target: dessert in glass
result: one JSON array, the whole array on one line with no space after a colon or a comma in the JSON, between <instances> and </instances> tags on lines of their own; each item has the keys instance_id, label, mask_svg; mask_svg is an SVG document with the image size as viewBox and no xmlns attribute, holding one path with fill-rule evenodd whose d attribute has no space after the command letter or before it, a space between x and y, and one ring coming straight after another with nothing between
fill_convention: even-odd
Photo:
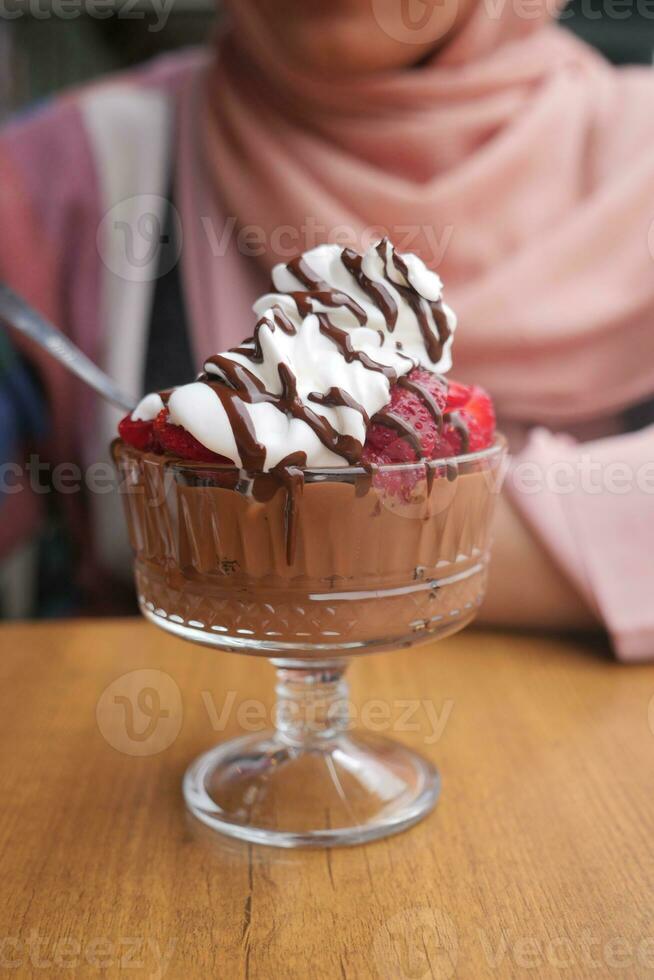
<instances>
[{"instance_id":1,"label":"dessert in glass","mask_svg":"<svg viewBox=\"0 0 654 980\"><path fill-rule=\"evenodd\" d=\"M273 270L273 289L253 307L258 318L253 335L236 349L210 357L196 382L146 397L120 427L114 450L133 549L139 604L147 619L179 637L226 651L268 657L278 672L272 728L213 747L191 765L184 779L184 796L191 812L214 830L249 841L286 847L352 844L399 832L427 814L437 801L440 777L431 763L398 742L351 728L345 670L352 656L388 649L405 650L406 670L411 670L409 646L451 634L473 620L485 592L492 510L499 484L505 442L496 433L492 403L483 389L447 381L456 317L443 301L441 280L414 255L398 253L387 239L362 254L325 244Z\"/></svg>"}]
</instances>

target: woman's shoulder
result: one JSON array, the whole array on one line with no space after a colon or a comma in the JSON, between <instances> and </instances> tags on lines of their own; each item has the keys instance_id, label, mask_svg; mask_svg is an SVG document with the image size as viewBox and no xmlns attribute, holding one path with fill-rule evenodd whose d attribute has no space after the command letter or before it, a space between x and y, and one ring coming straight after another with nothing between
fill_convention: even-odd
<instances>
[{"instance_id":1,"label":"woman's shoulder","mask_svg":"<svg viewBox=\"0 0 654 980\"><path fill-rule=\"evenodd\" d=\"M30 210L46 235L51 231L59 238L64 224L79 220L80 214L110 207L117 196L144 192L138 186L138 172L149 160L158 162L149 184L155 185L157 172L165 170L170 151L177 93L187 80L207 64L204 49L190 49L178 53L161 56L134 68L106 76L30 106L9 119L0 130L0 217L13 210L18 199ZM121 173L124 177L120 188L112 186Z\"/></svg>"},{"instance_id":2,"label":"woman's shoulder","mask_svg":"<svg viewBox=\"0 0 654 980\"><path fill-rule=\"evenodd\" d=\"M10 116L0 129L0 143L2 147L32 144L37 150L45 143L53 149L68 142L75 127L83 130L87 107L123 95L129 95L138 102L138 97L142 96L142 104L146 105L148 100L157 97L164 100L174 99L176 93L189 77L202 70L207 62L207 53L205 48L189 48L170 54L164 54L131 68L101 76L91 82L68 89L56 95L33 103Z\"/></svg>"}]
</instances>

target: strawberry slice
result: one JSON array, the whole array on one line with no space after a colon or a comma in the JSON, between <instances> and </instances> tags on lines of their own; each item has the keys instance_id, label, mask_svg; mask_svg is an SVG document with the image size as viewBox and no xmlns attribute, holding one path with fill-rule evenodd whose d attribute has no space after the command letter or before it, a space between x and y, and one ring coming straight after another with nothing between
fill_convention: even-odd
<instances>
[{"instance_id":1,"label":"strawberry slice","mask_svg":"<svg viewBox=\"0 0 654 980\"><path fill-rule=\"evenodd\" d=\"M153 421L133 420L130 413L118 424L118 432L123 441L130 446L144 452L153 451L157 449L154 433L154 425Z\"/></svg>"},{"instance_id":2,"label":"strawberry slice","mask_svg":"<svg viewBox=\"0 0 654 980\"><path fill-rule=\"evenodd\" d=\"M217 463L232 465L231 461L208 449L186 430L183 427L169 423L169 410L165 407L158 415L154 422L154 435L157 442L165 452L183 459L200 462Z\"/></svg>"}]
</instances>

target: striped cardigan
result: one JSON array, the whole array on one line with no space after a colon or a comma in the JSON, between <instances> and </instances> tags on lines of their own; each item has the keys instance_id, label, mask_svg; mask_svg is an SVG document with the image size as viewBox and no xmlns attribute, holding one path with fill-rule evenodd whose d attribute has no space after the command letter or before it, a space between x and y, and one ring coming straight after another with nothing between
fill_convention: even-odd
<instances>
[{"instance_id":1,"label":"striped cardigan","mask_svg":"<svg viewBox=\"0 0 654 980\"><path fill-rule=\"evenodd\" d=\"M0 132L0 277L61 328L90 357L101 365L136 397L141 394L145 344L154 284L157 276L156 255L130 257L128 244L120 234L145 206L149 221L162 221L172 169L176 100L181 88L203 63L203 54L195 51L159 59L135 71L66 94L17 117ZM42 492L41 486L70 463L80 468L84 487L89 466L99 462L110 466L108 449L120 413L100 401L50 358L31 345L0 333L0 463L4 470L0 485L0 554L5 560L44 526L56 495ZM56 494L57 505L72 540L76 578L69 587L87 608L107 609L106 597L117 593L106 585L111 575L124 581L129 567L129 554L117 494L86 492ZM43 467L37 484L24 465L28 452L36 452Z\"/></svg>"}]
</instances>

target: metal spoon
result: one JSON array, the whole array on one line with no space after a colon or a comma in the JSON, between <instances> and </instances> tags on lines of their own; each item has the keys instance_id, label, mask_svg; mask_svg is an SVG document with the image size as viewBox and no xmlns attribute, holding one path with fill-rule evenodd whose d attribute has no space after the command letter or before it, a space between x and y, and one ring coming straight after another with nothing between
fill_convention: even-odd
<instances>
[{"instance_id":1,"label":"metal spoon","mask_svg":"<svg viewBox=\"0 0 654 980\"><path fill-rule=\"evenodd\" d=\"M37 312L25 301L5 285L0 283L0 321L22 333L38 344L58 360L74 374L104 398L126 411L131 411L136 405L135 399L122 392L113 380L94 363L58 329Z\"/></svg>"}]
</instances>

